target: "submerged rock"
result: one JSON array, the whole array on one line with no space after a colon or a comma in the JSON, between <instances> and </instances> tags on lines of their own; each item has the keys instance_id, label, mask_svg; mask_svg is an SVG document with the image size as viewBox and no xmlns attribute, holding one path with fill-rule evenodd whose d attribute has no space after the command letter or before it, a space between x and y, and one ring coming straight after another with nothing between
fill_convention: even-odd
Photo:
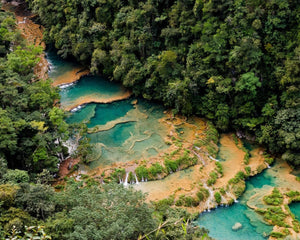
<instances>
[{"instance_id":1,"label":"submerged rock","mask_svg":"<svg viewBox=\"0 0 300 240\"><path fill-rule=\"evenodd\" d=\"M237 231L242 228L242 224L238 222L236 222L232 227L233 232L234 231Z\"/></svg>"}]
</instances>

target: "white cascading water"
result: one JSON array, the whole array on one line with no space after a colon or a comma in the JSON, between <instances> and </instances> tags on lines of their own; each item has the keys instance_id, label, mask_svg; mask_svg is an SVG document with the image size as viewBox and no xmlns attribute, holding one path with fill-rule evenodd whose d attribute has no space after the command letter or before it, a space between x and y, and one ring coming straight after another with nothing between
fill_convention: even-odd
<instances>
[{"instance_id":1,"label":"white cascading water","mask_svg":"<svg viewBox=\"0 0 300 240\"><path fill-rule=\"evenodd\" d=\"M126 174L125 180L123 184L125 186L129 185L128 184L128 179L129 173L127 171Z\"/></svg>"},{"instance_id":2,"label":"white cascading water","mask_svg":"<svg viewBox=\"0 0 300 240\"><path fill-rule=\"evenodd\" d=\"M220 162L218 161L221 161L209 155L209 158L212 160Z\"/></svg>"},{"instance_id":3,"label":"white cascading water","mask_svg":"<svg viewBox=\"0 0 300 240\"><path fill-rule=\"evenodd\" d=\"M214 201L214 191L210 188L208 187L206 183L203 185L209 192L209 196L206 202L207 207L207 211L210 212L210 203Z\"/></svg>"},{"instance_id":4,"label":"white cascading water","mask_svg":"<svg viewBox=\"0 0 300 240\"><path fill-rule=\"evenodd\" d=\"M139 183L138 179L135 173L135 176L136 184L140 184Z\"/></svg>"},{"instance_id":5,"label":"white cascading water","mask_svg":"<svg viewBox=\"0 0 300 240\"><path fill-rule=\"evenodd\" d=\"M230 197L234 200L235 203L239 202L238 201L235 196L231 193L230 192L226 192L226 195Z\"/></svg>"},{"instance_id":6,"label":"white cascading water","mask_svg":"<svg viewBox=\"0 0 300 240\"><path fill-rule=\"evenodd\" d=\"M266 161L265 163L267 167L267 168L271 168L271 167Z\"/></svg>"}]
</instances>

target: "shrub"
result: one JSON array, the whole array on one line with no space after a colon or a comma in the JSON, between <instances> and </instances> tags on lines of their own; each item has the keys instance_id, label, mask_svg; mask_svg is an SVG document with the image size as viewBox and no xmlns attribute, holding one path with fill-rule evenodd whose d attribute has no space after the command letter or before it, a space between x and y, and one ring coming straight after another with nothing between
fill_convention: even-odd
<instances>
[{"instance_id":1,"label":"shrub","mask_svg":"<svg viewBox=\"0 0 300 240\"><path fill-rule=\"evenodd\" d=\"M135 170L135 172L137 176L138 180L147 179L149 177L148 174L148 169L144 166L138 166Z\"/></svg>"},{"instance_id":2,"label":"shrub","mask_svg":"<svg viewBox=\"0 0 300 240\"><path fill-rule=\"evenodd\" d=\"M220 193L223 195L227 194L226 193L224 189L222 188L220 188Z\"/></svg>"},{"instance_id":3,"label":"shrub","mask_svg":"<svg viewBox=\"0 0 300 240\"><path fill-rule=\"evenodd\" d=\"M157 163L153 164L149 169L149 172L153 177L158 176L156 175L162 173L164 169L159 163Z\"/></svg>"},{"instance_id":4,"label":"shrub","mask_svg":"<svg viewBox=\"0 0 300 240\"><path fill-rule=\"evenodd\" d=\"M285 194L289 197L292 197L299 196L300 194L298 191L290 191L287 193Z\"/></svg>"},{"instance_id":5,"label":"shrub","mask_svg":"<svg viewBox=\"0 0 300 240\"><path fill-rule=\"evenodd\" d=\"M237 137L236 134L232 134L232 137L237 147L239 144L239 142Z\"/></svg>"},{"instance_id":6,"label":"shrub","mask_svg":"<svg viewBox=\"0 0 300 240\"><path fill-rule=\"evenodd\" d=\"M278 232L271 232L270 236L273 237L277 238L281 238L285 236L285 234Z\"/></svg>"},{"instance_id":7,"label":"shrub","mask_svg":"<svg viewBox=\"0 0 300 240\"><path fill-rule=\"evenodd\" d=\"M208 186L209 186L213 185L216 181L218 177L218 174L215 172L211 172L209 175L210 177L207 182Z\"/></svg>"},{"instance_id":8,"label":"shrub","mask_svg":"<svg viewBox=\"0 0 300 240\"><path fill-rule=\"evenodd\" d=\"M20 183L25 183L29 182L29 176L27 171L16 169L14 170L8 169L6 173L5 173L3 177L5 182Z\"/></svg>"},{"instance_id":9,"label":"shrub","mask_svg":"<svg viewBox=\"0 0 300 240\"><path fill-rule=\"evenodd\" d=\"M219 192L215 192L214 196L217 203L219 204L221 201L221 194Z\"/></svg>"},{"instance_id":10,"label":"shrub","mask_svg":"<svg viewBox=\"0 0 300 240\"><path fill-rule=\"evenodd\" d=\"M167 158L164 162L165 167L169 173L174 172L178 169L179 165L178 167L178 163L177 161L167 160Z\"/></svg>"},{"instance_id":11,"label":"shrub","mask_svg":"<svg viewBox=\"0 0 300 240\"><path fill-rule=\"evenodd\" d=\"M264 197L264 201L269 205L272 205L277 206L283 203L283 197L282 195L277 188L274 188L272 192L273 193L269 195Z\"/></svg>"},{"instance_id":12,"label":"shrub","mask_svg":"<svg viewBox=\"0 0 300 240\"><path fill-rule=\"evenodd\" d=\"M280 207L269 207L264 214L264 219L271 222L272 225L276 225L282 227L287 227L287 225L288 224L284 223L284 219L286 218L286 214L284 213Z\"/></svg>"},{"instance_id":13,"label":"shrub","mask_svg":"<svg viewBox=\"0 0 300 240\"><path fill-rule=\"evenodd\" d=\"M251 172L251 167L250 166L246 166L245 169L246 175L249 176Z\"/></svg>"},{"instance_id":14,"label":"shrub","mask_svg":"<svg viewBox=\"0 0 300 240\"><path fill-rule=\"evenodd\" d=\"M202 201L208 198L209 196L209 191L205 188L200 188L200 189L196 194L200 202L201 201Z\"/></svg>"},{"instance_id":15,"label":"shrub","mask_svg":"<svg viewBox=\"0 0 300 240\"><path fill-rule=\"evenodd\" d=\"M119 183L120 179L123 179L126 174L126 172L124 168L118 168L120 169L115 169L115 170L111 175L111 176L115 181L115 182Z\"/></svg>"},{"instance_id":16,"label":"shrub","mask_svg":"<svg viewBox=\"0 0 300 240\"><path fill-rule=\"evenodd\" d=\"M217 172L220 173L221 176L223 176L223 167L221 163L219 162L215 162Z\"/></svg>"},{"instance_id":17,"label":"shrub","mask_svg":"<svg viewBox=\"0 0 300 240\"><path fill-rule=\"evenodd\" d=\"M177 206L182 206L183 204L183 200L179 199L175 202L176 207Z\"/></svg>"},{"instance_id":18,"label":"shrub","mask_svg":"<svg viewBox=\"0 0 300 240\"><path fill-rule=\"evenodd\" d=\"M188 196L184 198L184 205L185 207L198 206L199 202L200 201L198 201L192 197L190 196Z\"/></svg>"},{"instance_id":19,"label":"shrub","mask_svg":"<svg viewBox=\"0 0 300 240\"><path fill-rule=\"evenodd\" d=\"M172 195L169 197L156 202L154 202L155 210L159 211L163 211L165 210L174 204L174 196Z\"/></svg>"},{"instance_id":20,"label":"shrub","mask_svg":"<svg viewBox=\"0 0 300 240\"><path fill-rule=\"evenodd\" d=\"M246 179L245 178L245 176L244 172L240 171L235 175L235 177L229 180L229 183L232 184L236 184L242 180Z\"/></svg>"},{"instance_id":21,"label":"shrub","mask_svg":"<svg viewBox=\"0 0 300 240\"><path fill-rule=\"evenodd\" d=\"M244 162L247 166L249 164L250 154L248 149L245 153L244 158Z\"/></svg>"}]
</instances>

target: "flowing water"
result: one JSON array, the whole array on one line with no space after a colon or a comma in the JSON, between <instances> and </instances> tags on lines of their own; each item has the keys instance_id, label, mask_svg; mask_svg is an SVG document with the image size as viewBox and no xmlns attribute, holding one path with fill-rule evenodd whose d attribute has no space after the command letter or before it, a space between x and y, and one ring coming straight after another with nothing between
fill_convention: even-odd
<instances>
[{"instance_id":1,"label":"flowing water","mask_svg":"<svg viewBox=\"0 0 300 240\"><path fill-rule=\"evenodd\" d=\"M246 204L248 199L258 191L263 189L267 189L272 186L276 185L266 169L264 172L251 178L247 181L246 188L245 192L238 202L229 207L220 207L210 212L205 212L199 215L197 222L200 226L207 228L210 232L210 236L218 240L238 240L242 239L253 240L265 239L266 234L270 233L272 230L272 226L266 225L259 215L255 213L252 209L248 208ZM232 227L238 222L242 224L242 228L236 231L232 230Z\"/></svg>"},{"instance_id":2,"label":"flowing water","mask_svg":"<svg viewBox=\"0 0 300 240\"><path fill-rule=\"evenodd\" d=\"M74 83L62 85L60 93L62 107L71 110L71 114L67 120L68 123L76 123L85 122L91 131L88 135L94 148L92 157L91 169L100 165L106 165L118 162L124 162L154 156L168 147L163 140L167 133L166 127L158 121L164 116L163 112L164 110L160 105L152 103L142 99L128 98L126 94L127 91L119 84L97 76L84 76ZM63 60L50 50L46 56L51 64L51 69L49 76L55 80L59 78L68 78L68 72L81 68L75 63ZM67 83L69 79L65 79ZM124 100L122 96L125 96Z\"/></svg>"},{"instance_id":3,"label":"flowing water","mask_svg":"<svg viewBox=\"0 0 300 240\"><path fill-rule=\"evenodd\" d=\"M93 97L109 100L114 97L124 94L125 90L120 85L95 76L84 76L78 82L61 87L61 103L63 107L70 106L76 106L68 118L68 123L86 123L90 131L88 135L94 148L94 159L90 166L92 168L117 162L124 162L154 156L168 147L164 141L167 131L166 127L158 121L164 116L162 107L142 99L128 98L108 103L86 103L79 107L78 99ZM265 239L266 235L271 232L272 228L264 223L260 216L246 205L253 195L268 191L272 187L282 183L275 176L280 169L275 170L271 168L258 175L249 179L246 185L246 191L238 202L229 207L220 207L214 210L200 214L196 223L210 230L210 236L218 240L238 240L242 239L255 240ZM190 186L197 184L196 180L199 174L199 170L196 166L185 170L174 173L162 180L144 183L136 184L135 188L152 193L152 200L155 200L157 196L180 189L187 192L191 191ZM69 77L66 73L71 71L75 68L81 68L78 64L63 60L54 53L50 51L46 54L51 65L49 76L54 79L64 76ZM241 150L234 148L230 142L223 138L217 158L224 161L229 158L238 158L243 154ZM300 203L294 203L289 206L291 210L300 220ZM242 228L236 231L232 231L232 226L238 222L242 224ZM189 133L178 127L177 131L184 134ZM251 151L252 147L247 143L244 146ZM176 183L180 178L180 186Z\"/></svg>"}]
</instances>

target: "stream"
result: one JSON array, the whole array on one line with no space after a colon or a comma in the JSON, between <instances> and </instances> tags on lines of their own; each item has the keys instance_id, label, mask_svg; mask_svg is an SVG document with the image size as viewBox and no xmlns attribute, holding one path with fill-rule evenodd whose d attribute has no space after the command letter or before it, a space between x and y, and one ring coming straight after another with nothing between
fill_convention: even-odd
<instances>
[{"instance_id":1,"label":"stream","mask_svg":"<svg viewBox=\"0 0 300 240\"><path fill-rule=\"evenodd\" d=\"M62 107L71 109L71 113L67 120L70 124L84 122L92 132L88 134L93 146L94 158L89 167L93 169L100 166L105 166L119 162L125 162L157 155L168 147L164 140L167 133L166 127L159 121L164 115L164 110L162 106L139 98L130 97L118 98L120 96L125 96L126 90L120 85L97 76L85 76L75 83L60 86L61 103ZM276 162L273 167L247 180L246 191L240 199L230 207L220 207L209 212L202 212L196 222L200 226L207 228L210 232L210 236L218 240L237 240L241 239L254 240L266 239L267 235L272 231L272 226L266 225L260 216L247 206L247 202L254 194L266 191L272 187L279 186L282 182L279 176L281 170L275 168ZM196 168L192 167L185 170L174 173L162 180L144 183L135 186L135 188L146 192L157 191L158 195L173 188L178 188L176 180L180 179L189 183ZM80 66L76 63L63 60L52 51L47 51L47 58L51 66L49 76L54 80ZM223 161L238 154L221 145L218 157ZM300 219L300 203L292 203L290 208L297 218ZM241 228L235 231L231 229L237 222L241 224Z\"/></svg>"}]
</instances>

